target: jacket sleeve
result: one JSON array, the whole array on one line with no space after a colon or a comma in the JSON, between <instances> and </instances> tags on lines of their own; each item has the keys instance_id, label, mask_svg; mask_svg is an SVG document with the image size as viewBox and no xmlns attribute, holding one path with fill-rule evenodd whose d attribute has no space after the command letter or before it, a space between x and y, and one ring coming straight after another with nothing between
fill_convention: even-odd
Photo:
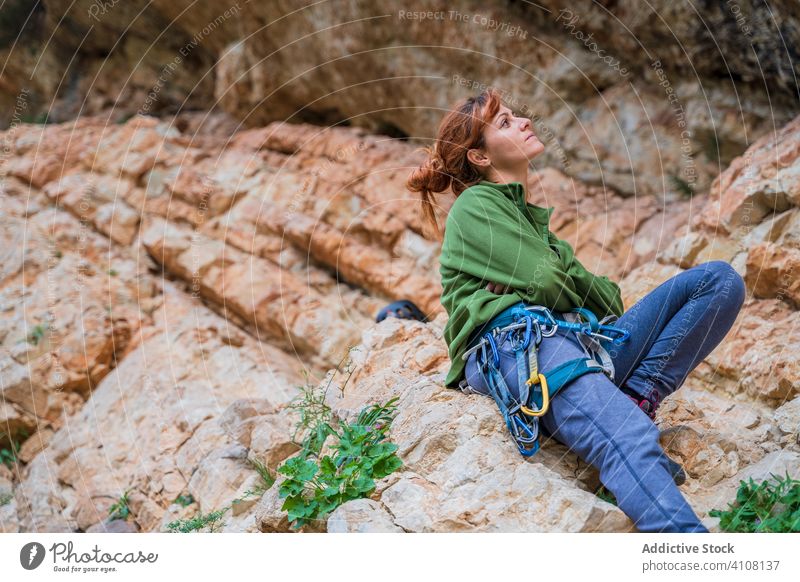
<instances>
[{"instance_id":1,"label":"jacket sleeve","mask_svg":"<svg viewBox=\"0 0 800 582\"><path fill-rule=\"evenodd\" d=\"M600 319L612 313L620 317L624 312L624 306L622 300L620 286L605 276L597 276L588 271L577 258L571 245L566 241L559 239L551 232L550 237L551 243L558 248L567 271L574 281L577 293L583 298L583 306L592 311Z\"/></svg>"},{"instance_id":2,"label":"jacket sleeve","mask_svg":"<svg viewBox=\"0 0 800 582\"><path fill-rule=\"evenodd\" d=\"M447 219L443 246L440 261L444 266L469 275L481 281L497 283L518 290L527 301L552 306L558 301L565 282L572 285L559 257L513 205L493 194L483 193L477 190L471 193L469 199L453 205Z\"/></svg>"}]
</instances>

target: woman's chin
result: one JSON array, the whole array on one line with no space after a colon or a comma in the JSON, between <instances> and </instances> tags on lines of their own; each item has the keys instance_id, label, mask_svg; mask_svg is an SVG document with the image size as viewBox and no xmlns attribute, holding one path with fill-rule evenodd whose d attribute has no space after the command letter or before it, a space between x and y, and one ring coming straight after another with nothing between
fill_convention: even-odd
<instances>
[{"instance_id":1,"label":"woman's chin","mask_svg":"<svg viewBox=\"0 0 800 582\"><path fill-rule=\"evenodd\" d=\"M545 147L542 143L535 139L536 143L534 144L530 144L529 149L530 152L528 156L529 161L533 159L545 151Z\"/></svg>"}]
</instances>

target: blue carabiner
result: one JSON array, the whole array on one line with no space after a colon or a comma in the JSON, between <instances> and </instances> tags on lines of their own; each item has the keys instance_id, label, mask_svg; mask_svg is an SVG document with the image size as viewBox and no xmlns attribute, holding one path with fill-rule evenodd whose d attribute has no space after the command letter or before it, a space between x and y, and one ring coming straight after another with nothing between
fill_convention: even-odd
<instances>
[{"instance_id":1,"label":"blue carabiner","mask_svg":"<svg viewBox=\"0 0 800 582\"><path fill-rule=\"evenodd\" d=\"M588 322L589 327L592 332L598 331L599 327L599 323L596 316L592 312L586 308L582 307L573 308L569 311L584 317Z\"/></svg>"},{"instance_id":2,"label":"blue carabiner","mask_svg":"<svg viewBox=\"0 0 800 582\"><path fill-rule=\"evenodd\" d=\"M519 323L521 318L525 320L525 326L522 343L521 345L517 344L516 340L519 336L519 330L515 330L510 337L513 349L516 351L523 351L527 349L530 344L532 329L531 317L526 314L517 314L514 318L514 323Z\"/></svg>"},{"instance_id":3,"label":"blue carabiner","mask_svg":"<svg viewBox=\"0 0 800 582\"><path fill-rule=\"evenodd\" d=\"M490 332L485 335L489 343L493 353L493 360L495 368L499 367L500 363L500 358L498 349L494 338L492 332Z\"/></svg>"},{"instance_id":4,"label":"blue carabiner","mask_svg":"<svg viewBox=\"0 0 800 582\"><path fill-rule=\"evenodd\" d=\"M621 345L629 339L630 335L630 331L609 325L600 325L600 331L606 334L618 335L616 337L612 337L612 342L616 345Z\"/></svg>"}]
</instances>

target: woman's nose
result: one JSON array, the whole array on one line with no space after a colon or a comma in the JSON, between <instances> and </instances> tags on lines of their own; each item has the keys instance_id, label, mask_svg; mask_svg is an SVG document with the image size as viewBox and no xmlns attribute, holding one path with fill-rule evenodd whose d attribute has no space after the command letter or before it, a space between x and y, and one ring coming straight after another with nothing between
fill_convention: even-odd
<instances>
[{"instance_id":1,"label":"woman's nose","mask_svg":"<svg viewBox=\"0 0 800 582\"><path fill-rule=\"evenodd\" d=\"M524 131L528 131L531 125L531 122L529 118L523 118L522 120L522 124L521 129Z\"/></svg>"}]
</instances>

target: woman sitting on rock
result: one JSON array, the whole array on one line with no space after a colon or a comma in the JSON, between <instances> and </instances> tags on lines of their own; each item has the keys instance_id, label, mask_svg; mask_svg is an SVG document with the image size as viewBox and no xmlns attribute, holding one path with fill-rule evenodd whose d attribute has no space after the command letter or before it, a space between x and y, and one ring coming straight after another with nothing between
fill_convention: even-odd
<instances>
[{"instance_id":1,"label":"woman sitting on rock","mask_svg":"<svg viewBox=\"0 0 800 582\"><path fill-rule=\"evenodd\" d=\"M408 177L408 189L421 194L423 212L438 236L433 194L451 189L456 198L446 217L440 262L443 291L441 301L450 316L443 332L452 362L445 384L463 391L494 396L497 392L487 384L487 351L473 350L464 363L462 357L494 318L518 305L547 307L556 319L567 320L574 308L584 308L627 333L624 345L600 342L613 365L603 373L585 373L562 385L538 420L543 435L554 438L599 469L601 481L641 532L708 532L677 487L679 469L662 450L654 417L660 402L680 387L689 373L716 347L731 327L744 301L745 289L741 276L725 261L712 261L697 265L663 282L625 312L618 285L606 277L593 275L578 261L571 246L547 228L554 207L540 207L527 202L531 160L545 150L526 117L517 116L503 104L497 92L490 89L458 104L441 122L435 144L426 150L429 158ZM577 333L559 327L554 335L542 338L538 348L538 371L544 375L566 361L588 354ZM509 334L498 336L494 364L515 399L521 398L518 364Z\"/></svg>"}]
</instances>

